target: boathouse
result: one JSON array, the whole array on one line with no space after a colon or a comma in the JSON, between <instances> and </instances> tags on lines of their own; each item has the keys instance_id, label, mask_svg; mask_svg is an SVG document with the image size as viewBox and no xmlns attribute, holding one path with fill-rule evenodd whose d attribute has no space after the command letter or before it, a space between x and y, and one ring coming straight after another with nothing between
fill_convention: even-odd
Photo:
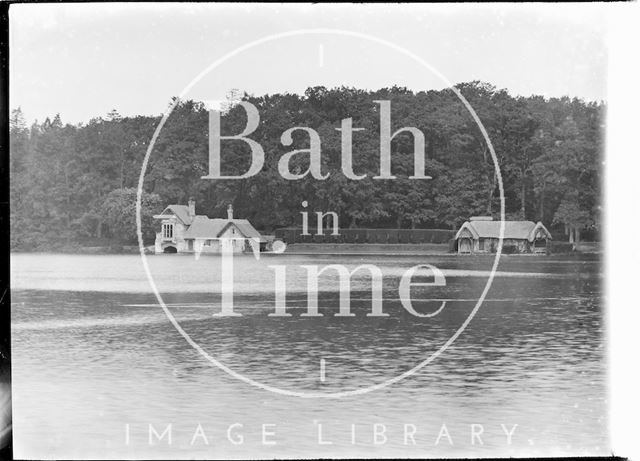
<instances>
[{"instance_id":1,"label":"boathouse","mask_svg":"<svg viewBox=\"0 0 640 461\"><path fill-rule=\"evenodd\" d=\"M462 225L455 236L457 251L460 254L491 253L495 252L499 241L501 221L495 221L490 217L472 217ZM503 248L503 253L537 253L542 254L547 253L548 243L551 238L551 234L541 222L535 223L531 221L505 221Z\"/></svg>"},{"instance_id":2,"label":"boathouse","mask_svg":"<svg viewBox=\"0 0 640 461\"><path fill-rule=\"evenodd\" d=\"M156 233L155 246L155 253L221 253L223 244L230 245L234 253L252 251L251 245L258 240L261 250L266 244L266 239L245 219L234 219L232 204L227 208L227 218L210 218L204 215L195 215L195 200L189 200L188 205L169 205L159 214L153 217L160 221L160 232Z\"/></svg>"}]
</instances>

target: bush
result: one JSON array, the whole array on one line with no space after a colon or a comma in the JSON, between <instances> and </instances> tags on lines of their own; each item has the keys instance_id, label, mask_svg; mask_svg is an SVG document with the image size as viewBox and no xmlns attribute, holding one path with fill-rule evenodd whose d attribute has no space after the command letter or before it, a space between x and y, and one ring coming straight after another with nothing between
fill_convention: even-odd
<instances>
[{"instance_id":1,"label":"bush","mask_svg":"<svg viewBox=\"0 0 640 461\"><path fill-rule=\"evenodd\" d=\"M137 189L133 188L126 188L124 189L116 189L110 192L105 198L102 204L102 214L109 229L112 236L117 240L128 243L137 243L136 211ZM146 242L154 242L157 224L154 220L153 215L162 210L162 204L159 195L143 192L141 203L141 213L142 231L143 237Z\"/></svg>"},{"instance_id":2,"label":"bush","mask_svg":"<svg viewBox=\"0 0 640 461\"><path fill-rule=\"evenodd\" d=\"M453 253L457 251L458 250L457 245L457 240L454 238L453 238L448 241L448 251L451 253Z\"/></svg>"},{"instance_id":3,"label":"bush","mask_svg":"<svg viewBox=\"0 0 640 461\"><path fill-rule=\"evenodd\" d=\"M552 241L550 242L549 251L552 253L571 253L575 251L574 248L574 244L567 242L562 242Z\"/></svg>"}]
</instances>

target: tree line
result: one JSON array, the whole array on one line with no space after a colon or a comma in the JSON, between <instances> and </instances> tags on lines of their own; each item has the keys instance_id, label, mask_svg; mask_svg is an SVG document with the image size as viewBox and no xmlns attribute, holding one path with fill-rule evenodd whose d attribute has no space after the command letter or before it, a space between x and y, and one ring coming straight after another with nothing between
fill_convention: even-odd
<instances>
[{"instance_id":1,"label":"tree line","mask_svg":"<svg viewBox=\"0 0 640 461\"><path fill-rule=\"evenodd\" d=\"M240 134L247 124L245 109L236 103L241 98L258 107L262 123L249 137L262 144L266 158L261 173L241 180L201 180L208 172L208 111L203 103L191 100L178 102L157 139L145 176L143 202L143 235L150 244L154 238L153 215L169 204L185 204L190 197L196 199L198 215L225 216L227 204L233 204L235 217L248 218L256 228L268 233L279 227L300 226L301 201L308 201L307 211L336 211L341 227L455 229L473 215L500 215L499 191L493 162L487 144L473 118L451 89L415 92L399 86L372 91L343 87L330 89L320 86L307 89L302 95L288 93L258 96L233 92L223 110L221 125L222 136ZM10 117L11 248L45 250L106 241L135 243L135 196L141 165L160 116L122 117L115 111L80 125L63 124L60 116L27 126L19 107ZM572 98L516 97L489 84L475 81L456 85L480 117L497 155L503 182L507 218L535 220L574 239L599 231L605 104ZM406 126L419 128L425 135L426 171L431 180L413 180L413 136L403 132L393 139L391 157L393 180L373 180L379 172L379 116L375 100L391 100L392 132ZM308 177L292 182L278 174L277 160L288 151L309 148L309 137L303 132L295 132L292 145L285 147L279 142L282 132L297 125L315 129L322 139L322 171L331 175L322 181ZM222 174L238 175L248 171L251 159L249 147L241 141L222 141ZM353 134L353 171L368 176L360 181L346 178L341 171L340 120L350 117L360 130ZM309 165L303 154L291 159L291 172L304 172Z\"/></svg>"}]
</instances>

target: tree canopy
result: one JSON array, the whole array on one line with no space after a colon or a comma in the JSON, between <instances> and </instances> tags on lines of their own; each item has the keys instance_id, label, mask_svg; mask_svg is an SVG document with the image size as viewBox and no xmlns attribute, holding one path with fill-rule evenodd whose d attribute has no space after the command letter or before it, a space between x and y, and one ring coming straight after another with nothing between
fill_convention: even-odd
<instances>
[{"instance_id":1,"label":"tree canopy","mask_svg":"<svg viewBox=\"0 0 640 461\"><path fill-rule=\"evenodd\" d=\"M144 182L145 237L152 242L150 216L167 205L196 198L198 215L224 216L227 205L232 203L237 217L249 219L257 228L270 233L275 228L299 225L301 201L309 201L308 211L336 211L342 227L455 228L472 215L499 215L499 195L493 161L483 136L465 107L450 89L415 92L398 87L369 91L353 88L312 87L300 95L290 93L258 96L236 94L225 107L221 122L222 135L240 134L246 125L246 114L236 100L246 100L258 107L262 123L249 137L263 145L266 160L260 174L240 180L209 180L200 178L208 173L208 112L202 102L180 101L161 132L150 159ZM10 123L11 212L12 249L37 249L54 248L88 239L107 238L123 242L135 241L135 227L131 230L130 213L142 161L160 117L122 117L115 111L80 125L63 124L59 115L27 128L19 108L12 112ZM482 81L456 85L481 118L497 154L504 187L507 218L539 220L548 226L579 233L598 229L605 104L569 98L515 97ZM419 128L425 135L426 171L432 180L413 180L413 137L403 132L393 139L391 157L393 180L378 180L371 178L379 173L379 107L373 100L391 100L392 132L406 126ZM277 162L285 152L309 147L309 137L302 132L294 132L292 146L283 146L279 140L284 131L297 125L315 129L322 139L322 171L331 175L322 181L309 177L294 181L286 180L278 174ZM353 171L367 176L364 180L350 180L341 173L340 120L351 117L355 128L366 128L353 133ZM248 169L251 158L247 144L237 141L222 141L223 174L242 174ZM309 166L303 157L291 160L291 171L304 172Z\"/></svg>"}]
</instances>

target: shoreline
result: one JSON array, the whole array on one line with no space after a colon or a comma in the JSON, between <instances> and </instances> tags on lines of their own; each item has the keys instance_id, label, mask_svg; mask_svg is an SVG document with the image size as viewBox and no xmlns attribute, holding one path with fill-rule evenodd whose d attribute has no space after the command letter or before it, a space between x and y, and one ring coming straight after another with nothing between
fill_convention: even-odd
<instances>
[{"instance_id":1,"label":"shoreline","mask_svg":"<svg viewBox=\"0 0 640 461\"><path fill-rule=\"evenodd\" d=\"M495 253L489 253L466 255L460 255L456 252L449 252L449 245L445 243L441 244L428 243L424 244L405 244L347 243L338 244L322 243L295 243L287 246L284 255L291 255L310 256L314 255L337 256L493 256ZM11 253L18 254L60 254L83 255L124 255L139 254L139 246L119 245L117 246L104 246L61 248L54 251L32 251L11 249ZM503 253L502 256L533 256L540 257L558 255L587 254L603 254L602 242L583 242L578 245L577 251L570 252L564 251L552 251L547 255L539 255L527 253L508 255ZM146 254L153 255L152 246L146 246ZM262 255L279 255L271 252L263 252Z\"/></svg>"}]
</instances>

